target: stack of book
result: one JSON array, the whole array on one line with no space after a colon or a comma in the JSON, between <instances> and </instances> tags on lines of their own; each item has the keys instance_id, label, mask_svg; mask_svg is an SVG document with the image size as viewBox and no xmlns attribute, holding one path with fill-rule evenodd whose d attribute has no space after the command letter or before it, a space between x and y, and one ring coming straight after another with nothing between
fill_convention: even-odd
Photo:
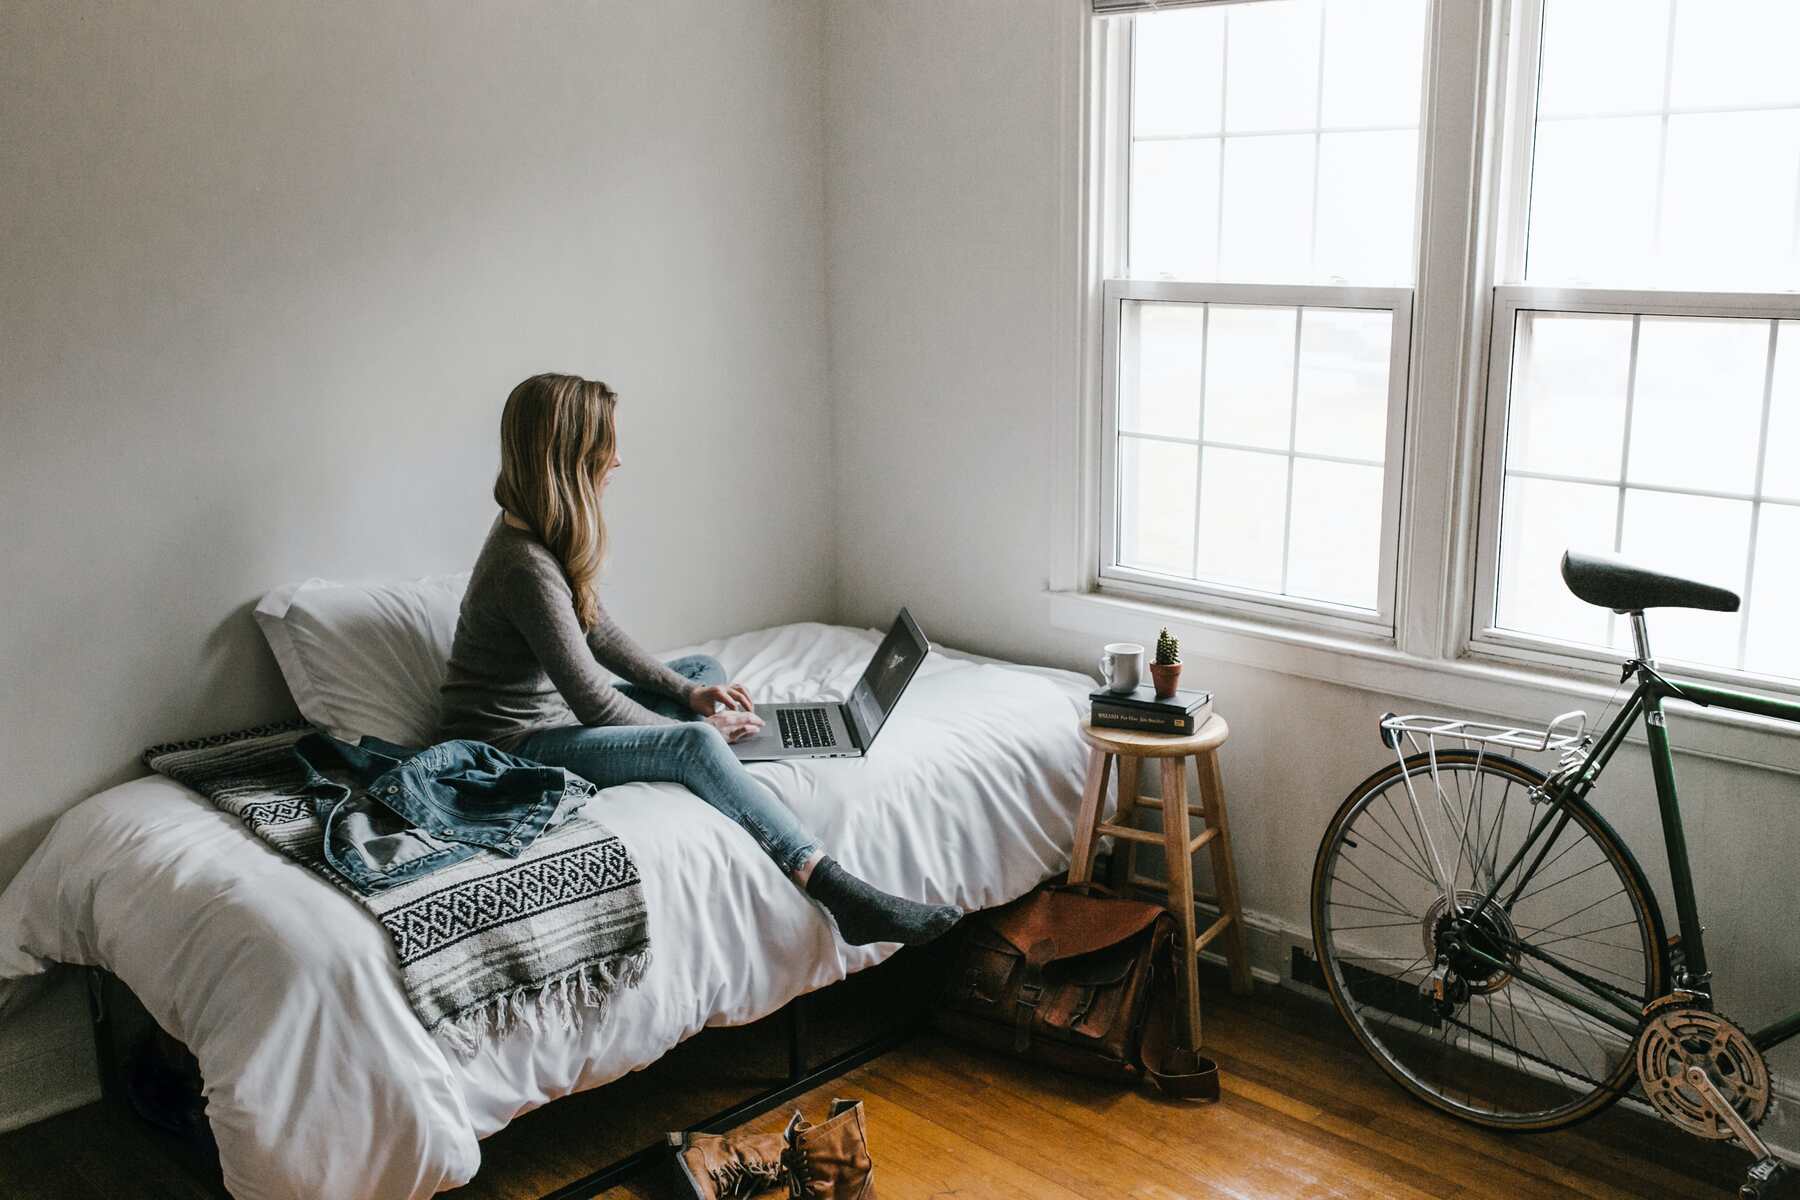
<instances>
[{"instance_id":1,"label":"stack of book","mask_svg":"<svg viewBox=\"0 0 1800 1200\"><path fill-rule=\"evenodd\" d=\"M1181 690L1166 700L1156 698L1153 686L1141 685L1131 693L1119 694L1104 689L1091 693L1091 724L1097 728L1127 729L1150 733L1181 735L1192 734L1206 722L1210 715L1212 692Z\"/></svg>"}]
</instances>

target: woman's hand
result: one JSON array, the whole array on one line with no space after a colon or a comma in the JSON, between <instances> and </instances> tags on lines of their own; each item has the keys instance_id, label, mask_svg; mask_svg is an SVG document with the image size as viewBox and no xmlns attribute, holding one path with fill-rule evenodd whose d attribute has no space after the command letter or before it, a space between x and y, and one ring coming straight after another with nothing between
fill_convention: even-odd
<instances>
[{"instance_id":1,"label":"woman's hand","mask_svg":"<svg viewBox=\"0 0 1800 1200\"><path fill-rule=\"evenodd\" d=\"M763 727L764 723L761 718L750 712L727 710L708 715L705 720L722 734L728 743L741 741L758 733Z\"/></svg>"},{"instance_id":2,"label":"woman's hand","mask_svg":"<svg viewBox=\"0 0 1800 1200\"><path fill-rule=\"evenodd\" d=\"M696 688L689 697L689 703L694 712L703 717L710 717L721 709L746 713L754 711L749 693L741 684L731 683L722 685L709 685Z\"/></svg>"}]
</instances>

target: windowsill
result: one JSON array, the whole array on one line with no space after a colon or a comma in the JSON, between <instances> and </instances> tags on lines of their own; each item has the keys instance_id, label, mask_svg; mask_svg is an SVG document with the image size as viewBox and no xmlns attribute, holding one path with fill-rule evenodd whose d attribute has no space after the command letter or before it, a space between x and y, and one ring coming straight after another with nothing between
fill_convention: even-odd
<instances>
[{"instance_id":1,"label":"windowsill","mask_svg":"<svg viewBox=\"0 0 1800 1200\"><path fill-rule=\"evenodd\" d=\"M1052 627L1108 639L1124 636L1135 625L1167 625L1192 655L1351 687L1442 709L1449 714L1486 716L1523 724L1544 723L1559 712L1582 707L1596 720L1614 692L1610 686L1556 673L1465 659L1430 659L1404 653L1391 644L1205 612L1142 599L1093 593L1046 591ZM1707 710L1671 701L1670 737L1677 752L1800 775L1800 727L1756 716ZM1371 709L1369 727L1373 739L1378 712ZM1629 739L1641 743L1641 731Z\"/></svg>"}]
</instances>

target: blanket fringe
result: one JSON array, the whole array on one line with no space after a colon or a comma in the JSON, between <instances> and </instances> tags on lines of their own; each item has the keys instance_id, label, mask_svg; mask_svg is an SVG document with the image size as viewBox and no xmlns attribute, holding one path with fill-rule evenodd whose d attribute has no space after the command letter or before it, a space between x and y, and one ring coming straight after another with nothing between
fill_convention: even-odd
<instances>
[{"instance_id":1,"label":"blanket fringe","mask_svg":"<svg viewBox=\"0 0 1800 1200\"><path fill-rule=\"evenodd\" d=\"M648 943L635 950L584 963L549 979L505 990L439 1021L431 1030L434 1037L464 1060L472 1058L486 1039L504 1037L522 1028L534 1033L576 1029L590 1009L595 1019L602 1019L611 997L619 990L636 987L652 961Z\"/></svg>"}]
</instances>

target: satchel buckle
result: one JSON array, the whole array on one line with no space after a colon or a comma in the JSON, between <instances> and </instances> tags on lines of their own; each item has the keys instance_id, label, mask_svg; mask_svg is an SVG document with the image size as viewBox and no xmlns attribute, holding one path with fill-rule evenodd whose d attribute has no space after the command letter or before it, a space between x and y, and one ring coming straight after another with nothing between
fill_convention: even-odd
<instances>
[{"instance_id":1,"label":"satchel buckle","mask_svg":"<svg viewBox=\"0 0 1800 1200\"><path fill-rule=\"evenodd\" d=\"M1040 1002L1045 989L1039 984L1032 982L1023 982L1020 987L1016 1001L1022 1006L1036 1008Z\"/></svg>"}]
</instances>

